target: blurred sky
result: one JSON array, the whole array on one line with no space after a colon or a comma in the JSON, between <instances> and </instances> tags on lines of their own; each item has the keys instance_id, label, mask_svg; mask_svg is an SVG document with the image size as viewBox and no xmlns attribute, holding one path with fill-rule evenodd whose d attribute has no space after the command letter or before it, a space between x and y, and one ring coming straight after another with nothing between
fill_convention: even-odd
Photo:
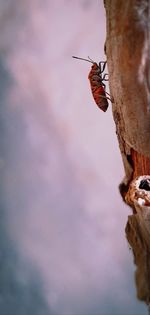
<instances>
[{"instance_id":1,"label":"blurred sky","mask_svg":"<svg viewBox=\"0 0 150 315\"><path fill-rule=\"evenodd\" d=\"M0 258L3 262L5 276L3 280L5 287L0 295L0 315L43 315L47 314L66 315L103 315L146 314L146 307L136 300L133 259L128 247L124 230L130 209L124 205L118 191L118 185L122 180L124 173L112 117L111 104L106 114L99 110L92 97L87 78L91 64L70 58L74 55L86 58L89 56L96 61L104 60L105 22L105 14L102 0L80 0L0 0L0 94L1 144L0 167L2 182L0 190L3 219L3 229L1 228L1 246L3 250ZM36 308L38 300L38 311Z\"/></svg>"}]
</instances>

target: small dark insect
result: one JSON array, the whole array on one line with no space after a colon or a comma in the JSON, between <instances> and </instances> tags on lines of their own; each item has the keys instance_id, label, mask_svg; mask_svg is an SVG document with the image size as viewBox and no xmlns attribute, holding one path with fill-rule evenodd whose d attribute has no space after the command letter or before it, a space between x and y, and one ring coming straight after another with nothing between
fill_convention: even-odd
<instances>
[{"instance_id":1,"label":"small dark insect","mask_svg":"<svg viewBox=\"0 0 150 315\"><path fill-rule=\"evenodd\" d=\"M110 98L110 94L106 92L106 87L103 81L108 81L108 78L105 77L109 75L108 74L104 74L102 77L102 73L104 72L106 66L106 62L102 61L98 64L95 62L89 57L86 59L74 56L71 57L82 60L87 61L93 64L91 68L91 70L88 76L88 78L90 82L92 94L95 101L97 105L101 110L105 112L107 110L108 106L108 101L109 99L112 103L112 99Z\"/></svg>"}]
</instances>

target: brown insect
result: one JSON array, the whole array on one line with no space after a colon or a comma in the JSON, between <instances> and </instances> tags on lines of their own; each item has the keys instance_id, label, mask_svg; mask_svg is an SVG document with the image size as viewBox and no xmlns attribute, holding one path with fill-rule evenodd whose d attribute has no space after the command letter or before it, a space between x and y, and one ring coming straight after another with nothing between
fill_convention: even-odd
<instances>
[{"instance_id":1,"label":"brown insect","mask_svg":"<svg viewBox=\"0 0 150 315\"><path fill-rule=\"evenodd\" d=\"M102 61L98 64L95 62L89 57L86 59L74 56L71 57L82 60L87 61L93 64L91 68L91 70L88 76L88 78L90 82L92 94L95 101L97 105L101 110L105 112L107 110L108 106L108 101L109 99L112 103L112 98L111 100L110 95L107 91L106 93L106 87L104 83L104 81L108 81L108 78L105 77L109 75L107 74L102 75L105 69L107 61Z\"/></svg>"}]
</instances>

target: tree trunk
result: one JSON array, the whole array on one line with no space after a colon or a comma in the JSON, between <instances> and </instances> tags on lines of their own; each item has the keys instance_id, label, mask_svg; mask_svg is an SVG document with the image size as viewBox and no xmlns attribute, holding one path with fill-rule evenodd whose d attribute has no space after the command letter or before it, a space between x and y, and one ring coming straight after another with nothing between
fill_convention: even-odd
<instances>
[{"instance_id":1,"label":"tree trunk","mask_svg":"<svg viewBox=\"0 0 150 315\"><path fill-rule=\"evenodd\" d=\"M109 75L110 93L113 100L112 108L114 120L116 125L116 131L125 171L125 177L120 187L120 191L124 200L133 208L133 215L129 216L126 228L127 238L132 247L137 267L136 276L137 294L138 298L150 304L150 0L105 0L104 3L106 11L107 35L105 47L106 51Z\"/></svg>"}]
</instances>

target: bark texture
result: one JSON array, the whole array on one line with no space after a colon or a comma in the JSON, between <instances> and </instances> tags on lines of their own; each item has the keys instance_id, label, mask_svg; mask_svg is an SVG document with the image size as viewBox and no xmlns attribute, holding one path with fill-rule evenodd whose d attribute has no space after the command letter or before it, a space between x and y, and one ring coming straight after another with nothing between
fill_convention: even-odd
<instances>
[{"instance_id":1,"label":"bark texture","mask_svg":"<svg viewBox=\"0 0 150 315\"><path fill-rule=\"evenodd\" d=\"M141 177L141 175L150 175L150 0L105 0L104 3L106 11L106 22L107 26L106 49L107 60L109 76L110 92L111 96L114 100L112 107L113 115L116 126L116 131L125 171L125 179L120 187L120 191L124 199L133 209L133 215L129 216L126 231L127 237L132 247L137 269L136 276L137 296L142 300L149 304L150 302L150 204L148 200L150 200L150 191L149 187L150 177Z\"/></svg>"},{"instance_id":2,"label":"bark texture","mask_svg":"<svg viewBox=\"0 0 150 315\"><path fill-rule=\"evenodd\" d=\"M112 108L116 126L116 130L124 164L126 177L127 182L131 180L133 169L131 153L131 150L136 152L150 159L150 38L150 15L149 0L128 0L124 1L116 0L105 0L106 15L107 23L106 51L110 82L110 91L114 101Z\"/></svg>"}]
</instances>

